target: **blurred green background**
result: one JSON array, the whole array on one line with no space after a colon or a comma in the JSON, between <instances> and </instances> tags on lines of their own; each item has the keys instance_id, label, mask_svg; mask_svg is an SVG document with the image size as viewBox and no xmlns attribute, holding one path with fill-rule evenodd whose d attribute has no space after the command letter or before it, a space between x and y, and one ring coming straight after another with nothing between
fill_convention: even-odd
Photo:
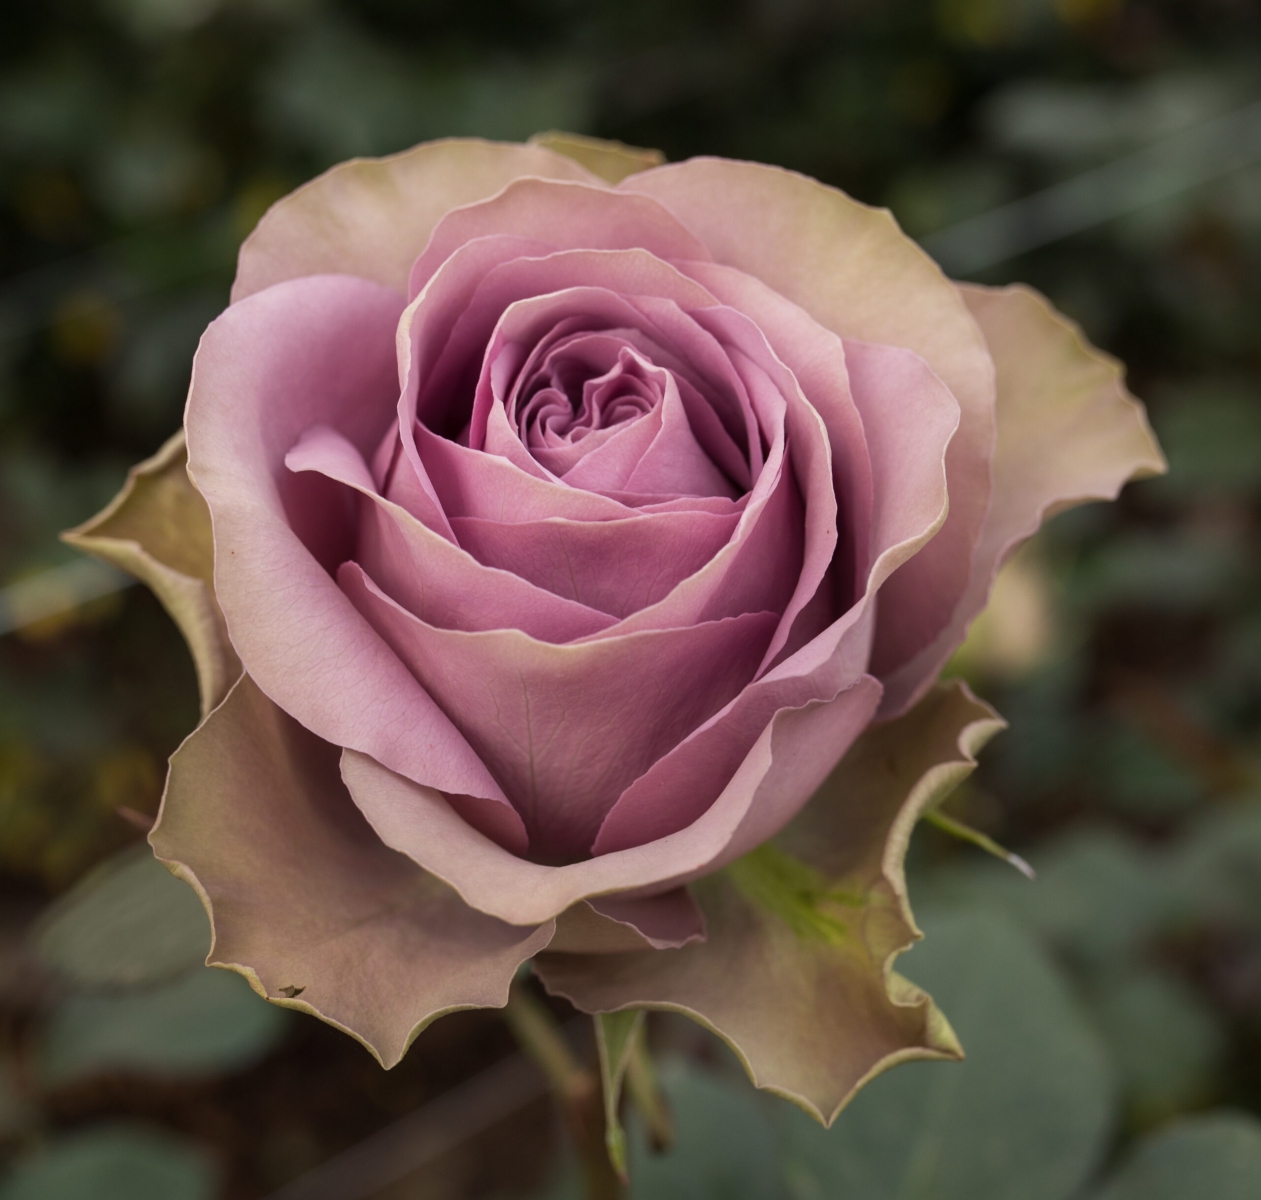
<instances>
[{"instance_id":1,"label":"blurred green background","mask_svg":"<svg viewBox=\"0 0 1261 1200\"><path fill-rule=\"evenodd\" d=\"M513 139L555 127L661 148L672 159L708 153L786 164L887 207L962 277L1033 282L1125 363L1171 458L1170 476L1128 488L1120 503L1061 515L1003 577L994 608L954 664L1012 722L948 810L1026 856L1040 872L1037 884L931 828L916 835L910 887L930 937L903 969L937 994L971 1053L967 1064L903 1067L870 1088L826 1135L751 1091L711 1042L665 1020L656 1026L681 1137L672 1155L653 1159L636 1142L637 1196L1173 1200L1261 1197L1261 278L1261 109L1261 9L1251 0L50 0L0 9L0 587L72 560L55 533L89 516L178 424L196 338L226 300L237 245L271 201L335 161L454 133ZM257 1001L237 978L195 967L203 918L127 847L158 803L166 758L196 721L196 686L183 644L153 598L136 587L0 636L0 1177L0 1200L260 1198L297 1179L288 1196L317 1198L303 1175L509 1052L511 1042L492 1014L462 1014L439 1023L388 1076L350 1038ZM549 1187L560 1137L542 1099L366 1197L506 1196ZM1045 245L985 266L1009 225L959 223L1083 175L1078 190L1054 192L1015 226ZM47 905L105 859L106 869L48 916Z\"/></svg>"}]
</instances>

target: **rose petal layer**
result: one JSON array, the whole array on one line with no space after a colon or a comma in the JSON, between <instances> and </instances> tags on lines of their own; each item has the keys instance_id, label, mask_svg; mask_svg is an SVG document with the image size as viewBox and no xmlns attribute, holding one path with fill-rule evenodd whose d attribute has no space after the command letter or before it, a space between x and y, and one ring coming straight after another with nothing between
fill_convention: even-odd
<instances>
[{"instance_id":1,"label":"rose petal layer","mask_svg":"<svg viewBox=\"0 0 1261 1200\"><path fill-rule=\"evenodd\" d=\"M898 607L910 622L880 621L873 668L882 677L931 641L949 621L961 599L967 576L950 568L958 546L975 544L988 503L995 432L995 371L979 328L954 286L924 252L898 228L888 211L873 209L803 175L760 164L700 158L631 175L618 188L655 197L703 241L716 261L752 275L806 311L823 327L845 338L910 350L922 357L960 403L960 424L947 457L951 504L940 549L927 548L934 565L932 620L925 624L926 602ZM904 585L918 591L918 580Z\"/></svg>"},{"instance_id":2,"label":"rose petal layer","mask_svg":"<svg viewBox=\"0 0 1261 1200\"><path fill-rule=\"evenodd\" d=\"M959 290L984 332L998 372L998 440L995 454L993 501L973 557L968 587L947 627L903 666L886 676L885 714L900 711L928 688L986 603L998 568L1046 517L1084 501L1114 499L1127 480L1163 473L1167 466L1141 406L1125 389L1121 364L1089 345L1078 327L1060 314L1038 293L1021 285L997 289L965 284Z\"/></svg>"},{"instance_id":3,"label":"rose petal layer","mask_svg":"<svg viewBox=\"0 0 1261 1200\"><path fill-rule=\"evenodd\" d=\"M234 645L258 687L315 734L338 746L358 748L427 785L501 804L511 813L502 792L473 750L388 646L339 589L329 572L350 555L354 531L354 496L341 485L313 474L289 472L283 460L305 430L321 424L336 430L364 456L377 446L391 417L397 382L393 335L403 299L382 285L346 276L318 276L276 285L234 304L208 328L197 354L186 418L191 474L211 509L215 542L215 587Z\"/></svg>"},{"instance_id":4,"label":"rose petal layer","mask_svg":"<svg viewBox=\"0 0 1261 1200\"><path fill-rule=\"evenodd\" d=\"M270 702L247 675L175 754L160 816L150 839L158 856L197 890L210 916L215 938L207 962L243 973L257 992L276 1003L312 1013L354 1035L388 1068L398 1062L419 1032L444 1013L471 1007L503 1007L516 968L550 940L551 923L530 930L511 926L469 909L450 889L380 842L356 810L337 773L337 748L317 739Z\"/></svg>"},{"instance_id":5,"label":"rose petal layer","mask_svg":"<svg viewBox=\"0 0 1261 1200\"><path fill-rule=\"evenodd\" d=\"M960 1057L959 1045L927 995L891 972L892 961L919 936L907 903L902 866L912 828L926 807L939 802L975 765L975 752L1003 723L958 685L940 689L902 719L870 729L855 745L794 823L767 849L728 872L693 886L709 923L707 941L667 954L647 952L589 955L545 953L534 964L549 991L566 997L584 1012L605 1012L644 1007L681 1012L720 1034L738 1055L755 1083L793 1101L829 1125L859 1087L889 1066L912 1059ZM787 897L787 909L777 909L773 875L757 875L780 846L820 872L817 890Z\"/></svg>"},{"instance_id":6,"label":"rose petal layer","mask_svg":"<svg viewBox=\"0 0 1261 1200\"><path fill-rule=\"evenodd\" d=\"M630 891L652 894L669 891L714 869L730 846L744 849L766 838L792 816L825 778L839 756L867 725L879 701L880 685L867 676L829 702L782 711L773 718L715 802L690 826L658 841L562 866L546 866L514 856L458 818L442 795L391 772L367 756L350 750L342 756L342 774L356 802L382 840L451 884L472 907L516 924L531 925L551 919L582 899ZM768 814L779 817L779 825L767 828Z\"/></svg>"},{"instance_id":7,"label":"rose petal layer","mask_svg":"<svg viewBox=\"0 0 1261 1200\"><path fill-rule=\"evenodd\" d=\"M468 139L447 139L423 144L383 159L357 159L337 165L272 206L242 246L232 296L234 302L281 281L328 273L359 275L405 293L409 270L438 222L455 207L489 197L523 175L593 183L595 178L573 159L540 146L523 146Z\"/></svg>"},{"instance_id":8,"label":"rose petal layer","mask_svg":"<svg viewBox=\"0 0 1261 1200\"><path fill-rule=\"evenodd\" d=\"M120 494L97 516L62 535L63 540L137 577L154 591L187 640L196 668L203 716L219 703L241 672L240 662L228 638L226 626L213 592L214 551L210 512L188 476L184 432L172 436L156 454L133 468Z\"/></svg>"}]
</instances>

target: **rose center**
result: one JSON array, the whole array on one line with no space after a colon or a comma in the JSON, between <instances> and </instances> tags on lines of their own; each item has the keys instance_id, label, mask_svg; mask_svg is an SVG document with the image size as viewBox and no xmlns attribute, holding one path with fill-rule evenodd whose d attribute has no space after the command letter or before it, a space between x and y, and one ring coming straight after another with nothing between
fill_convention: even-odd
<instances>
[{"instance_id":1,"label":"rose center","mask_svg":"<svg viewBox=\"0 0 1261 1200\"><path fill-rule=\"evenodd\" d=\"M552 356L523 384L517 415L518 431L523 443L532 450L570 446L599 431L613 430L648 414L661 402L663 391L661 372L627 346L618 349L616 361L605 369L588 355L559 354Z\"/></svg>"}]
</instances>

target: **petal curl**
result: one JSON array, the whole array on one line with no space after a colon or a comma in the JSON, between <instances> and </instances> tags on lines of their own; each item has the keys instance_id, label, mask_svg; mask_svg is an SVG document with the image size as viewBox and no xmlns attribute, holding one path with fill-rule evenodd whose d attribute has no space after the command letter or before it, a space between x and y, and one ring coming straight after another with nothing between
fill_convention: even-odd
<instances>
[{"instance_id":1,"label":"petal curl","mask_svg":"<svg viewBox=\"0 0 1261 1200\"><path fill-rule=\"evenodd\" d=\"M703 914L686 888L677 889L645 897L630 898L613 895L583 901L568 909L557 918L555 936L548 946L553 949L582 953L613 953L649 949L675 949L704 939L706 928Z\"/></svg>"},{"instance_id":2,"label":"petal curl","mask_svg":"<svg viewBox=\"0 0 1261 1200\"><path fill-rule=\"evenodd\" d=\"M549 131L531 136L528 143L542 146L573 159L595 175L611 184L616 184L631 174L660 165L665 161L663 153L659 150L629 146L621 142L556 131Z\"/></svg>"},{"instance_id":3,"label":"petal curl","mask_svg":"<svg viewBox=\"0 0 1261 1200\"><path fill-rule=\"evenodd\" d=\"M571 158L543 147L488 142L478 139L446 139L422 144L387 158L353 160L337 165L274 204L241 246L232 303L279 282L306 276L332 273L357 275L405 293L409 271L437 224L451 209L492 196L517 178L531 176L594 183L597 179Z\"/></svg>"},{"instance_id":4,"label":"petal curl","mask_svg":"<svg viewBox=\"0 0 1261 1200\"><path fill-rule=\"evenodd\" d=\"M650 198L612 191L606 187L538 178L524 178L514 181L491 198L451 210L435 226L429 240L410 272L408 295L413 299L454 252L471 242L484 237L510 237L537 240L555 249L644 250L665 260L708 258L707 250L665 207Z\"/></svg>"},{"instance_id":5,"label":"petal curl","mask_svg":"<svg viewBox=\"0 0 1261 1200\"><path fill-rule=\"evenodd\" d=\"M1085 501L1114 499L1127 481L1163 473L1167 466L1141 406L1124 388L1122 364L1091 346L1077 325L1056 311L1044 297L1022 284L1000 289L961 284L959 291L983 330L998 372L998 440L995 454L993 500L973 558L968 588L946 629L904 666L885 676L886 697L882 715L904 711L931 683L986 603L997 571L1010 555L1052 514Z\"/></svg>"},{"instance_id":6,"label":"petal curl","mask_svg":"<svg viewBox=\"0 0 1261 1200\"><path fill-rule=\"evenodd\" d=\"M132 468L121 491L100 514L61 535L64 541L134 575L153 590L181 631L190 648L196 670L203 716L219 703L241 672L241 667L213 592L214 551L210 512L188 475L185 436L182 430L171 437L156 454Z\"/></svg>"},{"instance_id":7,"label":"petal curl","mask_svg":"<svg viewBox=\"0 0 1261 1200\"><path fill-rule=\"evenodd\" d=\"M445 885L381 843L360 816L337 775L337 749L309 733L268 700L247 675L174 755L162 809L150 839L159 858L196 889L211 919L215 939L206 962L242 973L259 994L281 1005L312 1013L358 1038L386 1068L398 1062L414 1038L437 1017L463 1008L504 1006L515 970L552 938L551 923L523 930L471 910Z\"/></svg>"},{"instance_id":8,"label":"petal curl","mask_svg":"<svg viewBox=\"0 0 1261 1200\"><path fill-rule=\"evenodd\" d=\"M925 808L938 801L975 767L975 752L1003 723L958 684L939 689L908 715L865 732L800 816L776 840L770 854L781 848L819 874L805 901L798 893L780 908L773 888L756 887L767 857L693 886L708 921L708 940L668 954L649 952L594 955L544 953L534 963L547 989L591 1013L642 1007L681 1012L719 1034L739 1056L754 1083L794 1102L828 1125L861 1086L886 1068L911 1059L960 1057L958 1042L928 996L892 971L893 960L920 936L908 905L902 865L911 831Z\"/></svg>"}]
</instances>

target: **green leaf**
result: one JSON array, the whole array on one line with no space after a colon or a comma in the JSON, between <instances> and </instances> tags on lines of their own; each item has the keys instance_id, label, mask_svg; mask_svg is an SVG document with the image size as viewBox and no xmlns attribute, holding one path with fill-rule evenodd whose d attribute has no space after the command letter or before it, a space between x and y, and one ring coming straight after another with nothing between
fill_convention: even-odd
<instances>
[{"instance_id":1,"label":"green leaf","mask_svg":"<svg viewBox=\"0 0 1261 1200\"><path fill-rule=\"evenodd\" d=\"M1007 849L984 833L936 809L929 809L924 814L923 819L948 834L961 840L969 842L994 857L1013 867L1032 882L1036 877L1036 873L1024 858Z\"/></svg>"},{"instance_id":2,"label":"green leaf","mask_svg":"<svg viewBox=\"0 0 1261 1200\"><path fill-rule=\"evenodd\" d=\"M1261 804L1254 799L1209 813L1195 824L1189 836L1177 852L1173 882L1179 899L1178 916L1184 922L1223 925L1261 933Z\"/></svg>"},{"instance_id":3,"label":"green leaf","mask_svg":"<svg viewBox=\"0 0 1261 1200\"><path fill-rule=\"evenodd\" d=\"M620 1177L626 1179L626 1137L620 1121L619 1110L622 1087L636 1039L642 1036L645 1014L644 1009L602 1014L593 1016L603 1092L605 1119L605 1138L611 1163Z\"/></svg>"},{"instance_id":4,"label":"green leaf","mask_svg":"<svg viewBox=\"0 0 1261 1200\"><path fill-rule=\"evenodd\" d=\"M0 1186L0 1200L209 1200L218 1193L217 1172L203 1153L186 1141L145 1127L119 1123L96 1127L56 1139L31 1156L18 1162Z\"/></svg>"},{"instance_id":5,"label":"green leaf","mask_svg":"<svg viewBox=\"0 0 1261 1200\"><path fill-rule=\"evenodd\" d=\"M1183 1121L1143 1140L1121 1168L1100 1191L1092 1194L1095 1200L1255 1200L1261 1193L1261 1122L1243 1114L1219 1113Z\"/></svg>"},{"instance_id":6,"label":"green leaf","mask_svg":"<svg viewBox=\"0 0 1261 1200\"><path fill-rule=\"evenodd\" d=\"M142 987L169 980L205 961L210 942L209 922L196 893L159 863L146 843L122 850L96 868L44 914L35 933L35 949L40 960L71 986L83 989L100 989Z\"/></svg>"},{"instance_id":7,"label":"green leaf","mask_svg":"<svg viewBox=\"0 0 1261 1200\"><path fill-rule=\"evenodd\" d=\"M828 1132L789 1109L781 1113L787 1139L786 1165L797 1200L838 1196L863 1200L1068 1200L1091 1174L1105 1149L1114 1106L1112 1073L1101 1046L1050 963L1020 928L998 914L963 910L925 922L927 938L898 966L933 994L959 1035L968 1057L960 1064L910 1063L870 1082Z\"/></svg>"},{"instance_id":8,"label":"green leaf","mask_svg":"<svg viewBox=\"0 0 1261 1200\"><path fill-rule=\"evenodd\" d=\"M248 1066L273 1048L288 1026L288 1013L259 999L240 976L223 970L199 969L176 981L150 991L116 996L71 996L60 1003L51 1014L40 1047L39 1063L42 1079L49 1085L61 1085L99 1071L119 1070L171 1077L187 1077L225 1072Z\"/></svg>"},{"instance_id":9,"label":"green leaf","mask_svg":"<svg viewBox=\"0 0 1261 1200\"><path fill-rule=\"evenodd\" d=\"M936 873L926 880L921 901L979 901L987 907L998 907L1017 919L1078 966L1091 970L1110 969L1119 961L1135 957L1168 920L1175 898L1160 858L1128 838L1109 830L1081 828L1041 845L1029 855L1038 879L1032 886L1006 868L982 860Z\"/></svg>"},{"instance_id":10,"label":"green leaf","mask_svg":"<svg viewBox=\"0 0 1261 1200\"><path fill-rule=\"evenodd\" d=\"M1092 1012L1119 1067L1128 1114L1137 1125L1146 1126L1202 1105L1213 1098L1218 1070L1226 1051L1225 1034L1212 1010L1195 991L1179 979L1144 967L1108 978L1089 992Z\"/></svg>"}]
</instances>

